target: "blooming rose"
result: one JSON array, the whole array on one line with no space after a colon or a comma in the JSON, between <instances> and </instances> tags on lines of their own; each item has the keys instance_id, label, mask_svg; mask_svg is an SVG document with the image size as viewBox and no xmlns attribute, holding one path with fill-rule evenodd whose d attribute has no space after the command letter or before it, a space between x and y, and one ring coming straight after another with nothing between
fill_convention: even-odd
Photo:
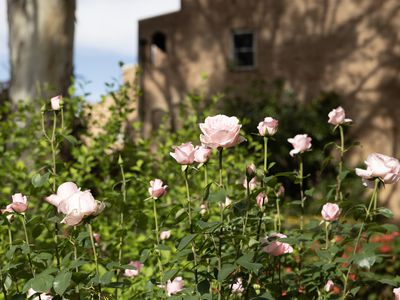
<instances>
[{"instance_id":1,"label":"blooming rose","mask_svg":"<svg viewBox=\"0 0 400 300\"><path fill-rule=\"evenodd\" d=\"M75 226L82 222L85 217L98 215L104 208L104 203L101 202L94 199L93 195L91 194L90 190L82 191L75 184L71 182L66 182L59 186L57 190L57 194L53 194L45 199L47 201L57 207L58 211L66 215L62 222L70 226Z\"/></svg>"},{"instance_id":2,"label":"blooming rose","mask_svg":"<svg viewBox=\"0 0 400 300\"><path fill-rule=\"evenodd\" d=\"M54 298L51 295L43 293L40 294L40 296L37 296L33 298L29 298L36 294L39 294L34 289L30 288L28 291L27 296L29 299L34 300L40 300L38 299L45 300L50 300Z\"/></svg>"},{"instance_id":3,"label":"blooming rose","mask_svg":"<svg viewBox=\"0 0 400 300\"><path fill-rule=\"evenodd\" d=\"M337 108L332 110L328 115L329 118L328 123L335 125L352 122L352 119L346 118L345 117L345 110L340 106Z\"/></svg>"},{"instance_id":4,"label":"blooming rose","mask_svg":"<svg viewBox=\"0 0 400 300\"><path fill-rule=\"evenodd\" d=\"M371 153L368 157L364 164L368 165L366 170L357 168L355 170L358 176L362 177L365 186L373 187L373 179L377 177L381 179L384 183L389 184L397 183L400 178L400 162L395 158L387 156L382 154L376 153Z\"/></svg>"},{"instance_id":5,"label":"blooming rose","mask_svg":"<svg viewBox=\"0 0 400 300\"><path fill-rule=\"evenodd\" d=\"M400 288L394 288L393 291L395 298L395 300L400 300Z\"/></svg>"},{"instance_id":6,"label":"blooming rose","mask_svg":"<svg viewBox=\"0 0 400 300\"><path fill-rule=\"evenodd\" d=\"M256 167L254 163L249 164L251 165L246 166L246 176L250 177L254 177L256 172Z\"/></svg>"},{"instance_id":7,"label":"blooming rose","mask_svg":"<svg viewBox=\"0 0 400 300\"><path fill-rule=\"evenodd\" d=\"M173 281L169 280L168 281L166 285L166 291L168 296L179 293L183 289L184 285L184 281L183 281L182 277L176 277Z\"/></svg>"},{"instance_id":8,"label":"blooming rose","mask_svg":"<svg viewBox=\"0 0 400 300\"><path fill-rule=\"evenodd\" d=\"M188 165L193 163L195 158L195 149L192 143L188 142L189 143L184 143L179 146L173 146L174 152L170 152L170 155L180 164L184 165Z\"/></svg>"},{"instance_id":9,"label":"blooming rose","mask_svg":"<svg viewBox=\"0 0 400 300\"><path fill-rule=\"evenodd\" d=\"M328 280L325 285L324 288L324 289L326 292L330 292L333 291L334 286L335 286L332 280Z\"/></svg>"},{"instance_id":10,"label":"blooming rose","mask_svg":"<svg viewBox=\"0 0 400 300\"><path fill-rule=\"evenodd\" d=\"M212 153L212 149L207 147L201 146L196 146L195 148L194 161L198 163L204 163L208 161Z\"/></svg>"},{"instance_id":11,"label":"blooming rose","mask_svg":"<svg viewBox=\"0 0 400 300\"><path fill-rule=\"evenodd\" d=\"M293 251L293 249L289 244L278 241L277 239L283 238L287 238L287 236L283 234L277 233L273 234L271 234L268 238L268 236L261 240L262 244L267 244L266 246L262 248L262 252L263 251L273 256L279 256L285 254L294 252Z\"/></svg>"},{"instance_id":12,"label":"blooming rose","mask_svg":"<svg viewBox=\"0 0 400 300\"><path fill-rule=\"evenodd\" d=\"M231 289L233 293L239 294L243 293L244 289L242 284L242 280L241 278L237 278L236 282L231 285Z\"/></svg>"},{"instance_id":13,"label":"blooming rose","mask_svg":"<svg viewBox=\"0 0 400 300\"><path fill-rule=\"evenodd\" d=\"M257 195L256 200L257 206L261 209L262 209L264 204L268 203L268 199L266 195L262 192L261 192Z\"/></svg>"},{"instance_id":14,"label":"blooming rose","mask_svg":"<svg viewBox=\"0 0 400 300\"><path fill-rule=\"evenodd\" d=\"M270 136L274 135L277 132L279 121L271 117L266 117L263 121L258 124L257 128L261 136L269 135Z\"/></svg>"},{"instance_id":15,"label":"blooming rose","mask_svg":"<svg viewBox=\"0 0 400 300\"><path fill-rule=\"evenodd\" d=\"M59 96L56 96L52 98L51 99L51 108L54 110L60 110L61 106L62 96L58 95Z\"/></svg>"},{"instance_id":16,"label":"blooming rose","mask_svg":"<svg viewBox=\"0 0 400 300\"><path fill-rule=\"evenodd\" d=\"M152 197L155 199L159 198L165 194L168 186L166 185L163 186L163 181L162 181L159 179L155 179L151 181L150 182L150 186L148 189L148 191L151 197Z\"/></svg>"},{"instance_id":17,"label":"blooming rose","mask_svg":"<svg viewBox=\"0 0 400 300\"><path fill-rule=\"evenodd\" d=\"M249 190L252 191L257 187L257 181L256 177L254 177L249 181L248 186L249 184ZM243 186L247 189L247 178L245 178L243 182Z\"/></svg>"},{"instance_id":18,"label":"blooming rose","mask_svg":"<svg viewBox=\"0 0 400 300\"><path fill-rule=\"evenodd\" d=\"M144 265L139 261L130 261L130 263L128 265L135 267L135 269L125 269L124 274L127 277L133 277L138 276L140 272Z\"/></svg>"},{"instance_id":19,"label":"blooming rose","mask_svg":"<svg viewBox=\"0 0 400 300\"><path fill-rule=\"evenodd\" d=\"M171 231L169 230L164 230L166 231L161 231L160 234L160 239L163 240L169 239L171 235Z\"/></svg>"},{"instance_id":20,"label":"blooming rose","mask_svg":"<svg viewBox=\"0 0 400 300\"><path fill-rule=\"evenodd\" d=\"M321 213L322 216L325 221L331 222L337 220L339 217L341 212L339 207L337 204L331 203L326 203L323 207Z\"/></svg>"},{"instance_id":21,"label":"blooming rose","mask_svg":"<svg viewBox=\"0 0 400 300\"><path fill-rule=\"evenodd\" d=\"M241 127L239 120L235 117L229 117L225 115L215 115L217 116L207 117L204 123L200 123L199 126L202 132L200 136L200 140L203 145L214 149L217 148L227 148L232 147L244 141L244 138L239 135Z\"/></svg>"},{"instance_id":22,"label":"blooming rose","mask_svg":"<svg viewBox=\"0 0 400 300\"><path fill-rule=\"evenodd\" d=\"M312 145L311 144L312 139L306 134L299 134L294 137L295 138L290 138L289 137L288 142L292 144L293 148L290 152L290 155L293 157L295 154L302 153L311 148Z\"/></svg>"},{"instance_id":23,"label":"blooming rose","mask_svg":"<svg viewBox=\"0 0 400 300\"><path fill-rule=\"evenodd\" d=\"M2 210L2 213L7 213L5 212L11 213L13 212L22 213L26 211L28 207L27 197L22 195L21 193L17 193L13 195L12 196L12 203L6 206L6 208Z\"/></svg>"}]
</instances>

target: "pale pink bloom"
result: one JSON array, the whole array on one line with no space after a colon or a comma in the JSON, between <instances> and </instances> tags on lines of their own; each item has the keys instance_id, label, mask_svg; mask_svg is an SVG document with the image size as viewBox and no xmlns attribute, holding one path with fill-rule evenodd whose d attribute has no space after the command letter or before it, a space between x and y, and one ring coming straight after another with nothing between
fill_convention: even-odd
<instances>
[{"instance_id":1,"label":"pale pink bloom","mask_svg":"<svg viewBox=\"0 0 400 300\"><path fill-rule=\"evenodd\" d=\"M219 205L222 209L226 208L227 207L230 205L231 205L232 202L230 198L226 197L225 200L225 202L224 203L220 202Z\"/></svg>"},{"instance_id":2,"label":"pale pink bloom","mask_svg":"<svg viewBox=\"0 0 400 300\"><path fill-rule=\"evenodd\" d=\"M207 209L207 208L206 204L202 203L200 206L200 214L203 215L206 213Z\"/></svg>"},{"instance_id":3,"label":"pale pink bloom","mask_svg":"<svg viewBox=\"0 0 400 300\"><path fill-rule=\"evenodd\" d=\"M287 238L287 236L283 234L277 233L275 233L262 239L261 242L263 244L268 244L262 248L262 252L263 251L273 256L279 256L285 254L294 252L293 251L293 249L289 244L278 241L277 239L283 238Z\"/></svg>"},{"instance_id":4,"label":"pale pink bloom","mask_svg":"<svg viewBox=\"0 0 400 300\"><path fill-rule=\"evenodd\" d=\"M257 205L261 210L265 204L268 203L268 197L262 192L261 192L257 195L256 200Z\"/></svg>"},{"instance_id":5,"label":"pale pink bloom","mask_svg":"<svg viewBox=\"0 0 400 300\"><path fill-rule=\"evenodd\" d=\"M376 153L371 153L367 158L365 162L367 166L367 170L356 168L355 171L358 176L362 177L365 186L373 187L373 179L379 177L384 183L389 184L397 183L400 178L400 162L395 158L387 156L382 154Z\"/></svg>"},{"instance_id":6,"label":"pale pink bloom","mask_svg":"<svg viewBox=\"0 0 400 300\"><path fill-rule=\"evenodd\" d=\"M91 194L90 190L82 191L75 184L71 182L66 182L61 185L58 189L56 195L54 194L46 198L47 201L57 207L58 212L60 212L66 215L62 222L70 226L74 226L80 224L85 217L98 215L104 208L104 203L101 202L94 199L93 195Z\"/></svg>"},{"instance_id":7,"label":"pale pink bloom","mask_svg":"<svg viewBox=\"0 0 400 300\"><path fill-rule=\"evenodd\" d=\"M328 280L325 285L324 288L324 289L326 292L330 292L333 291L334 285L333 281L332 280Z\"/></svg>"},{"instance_id":8,"label":"pale pink bloom","mask_svg":"<svg viewBox=\"0 0 400 300\"><path fill-rule=\"evenodd\" d=\"M328 115L329 118L328 123L335 125L352 122L352 119L346 118L345 117L345 110L340 106L335 109L332 110Z\"/></svg>"},{"instance_id":9,"label":"pale pink bloom","mask_svg":"<svg viewBox=\"0 0 400 300\"><path fill-rule=\"evenodd\" d=\"M207 147L201 146L196 146L195 148L194 161L198 163L206 163L209 159L212 153L212 149Z\"/></svg>"},{"instance_id":10,"label":"pale pink bloom","mask_svg":"<svg viewBox=\"0 0 400 300\"><path fill-rule=\"evenodd\" d=\"M33 297L35 298L30 298L34 295L38 293L34 289L30 288L28 291L27 295L28 297L29 298L32 300L40 300L38 299L45 300L50 300L54 298L52 296L48 294L42 293L40 295Z\"/></svg>"},{"instance_id":11,"label":"pale pink bloom","mask_svg":"<svg viewBox=\"0 0 400 300\"><path fill-rule=\"evenodd\" d=\"M337 220L339 217L341 212L339 207L337 204L331 203L326 203L323 207L321 213L322 216L325 221L331 222Z\"/></svg>"},{"instance_id":12,"label":"pale pink bloom","mask_svg":"<svg viewBox=\"0 0 400 300\"><path fill-rule=\"evenodd\" d=\"M277 132L279 121L271 117L266 117L265 119L258 124L257 128L259 132L260 135L263 136L269 135L270 136L274 135Z\"/></svg>"},{"instance_id":13,"label":"pale pink bloom","mask_svg":"<svg viewBox=\"0 0 400 300\"><path fill-rule=\"evenodd\" d=\"M229 117L225 115L215 115L217 116L207 117L204 123L200 123L199 126L202 132L200 136L200 140L203 145L210 148L229 148L234 146L244 141L244 138L240 136L241 125L236 117Z\"/></svg>"},{"instance_id":14,"label":"pale pink bloom","mask_svg":"<svg viewBox=\"0 0 400 300\"><path fill-rule=\"evenodd\" d=\"M394 288L393 291L395 298L393 299L397 300L400 300L400 288Z\"/></svg>"},{"instance_id":15,"label":"pale pink bloom","mask_svg":"<svg viewBox=\"0 0 400 300\"><path fill-rule=\"evenodd\" d=\"M179 146L173 146L174 152L170 152L170 155L180 164L185 165L189 165L193 163L195 158L195 149L192 143L188 142L189 143L184 143Z\"/></svg>"},{"instance_id":16,"label":"pale pink bloom","mask_svg":"<svg viewBox=\"0 0 400 300\"><path fill-rule=\"evenodd\" d=\"M144 265L139 261L130 261L129 265L135 267L135 269L125 269L124 274L127 277L134 277L138 276L140 272Z\"/></svg>"},{"instance_id":17,"label":"pale pink bloom","mask_svg":"<svg viewBox=\"0 0 400 300\"><path fill-rule=\"evenodd\" d=\"M94 241L95 239L96 244L100 244L101 240L101 235L98 233L93 233Z\"/></svg>"},{"instance_id":18,"label":"pale pink bloom","mask_svg":"<svg viewBox=\"0 0 400 300\"><path fill-rule=\"evenodd\" d=\"M51 108L54 110L60 110L61 106L62 96L58 95L59 96L52 97L51 100Z\"/></svg>"},{"instance_id":19,"label":"pale pink bloom","mask_svg":"<svg viewBox=\"0 0 400 300\"><path fill-rule=\"evenodd\" d=\"M169 230L164 230L166 231L161 231L160 234L160 240L164 240L169 239L171 235L171 231Z\"/></svg>"},{"instance_id":20,"label":"pale pink bloom","mask_svg":"<svg viewBox=\"0 0 400 300\"><path fill-rule=\"evenodd\" d=\"M257 187L257 181L256 177L254 177L249 181L248 186L249 184L249 190L252 191ZM247 178L245 178L243 182L243 186L247 189Z\"/></svg>"},{"instance_id":21,"label":"pale pink bloom","mask_svg":"<svg viewBox=\"0 0 400 300\"><path fill-rule=\"evenodd\" d=\"M288 142L292 144L293 148L290 152L290 154L292 157L296 154L305 152L306 151L311 148L312 144L311 143L312 139L306 134L298 134L294 138L290 138L289 137Z\"/></svg>"},{"instance_id":22,"label":"pale pink bloom","mask_svg":"<svg viewBox=\"0 0 400 300\"><path fill-rule=\"evenodd\" d=\"M237 278L236 282L231 285L231 286L232 293L240 294L244 292L244 291L242 280L241 278Z\"/></svg>"},{"instance_id":23,"label":"pale pink bloom","mask_svg":"<svg viewBox=\"0 0 400 300\"><path fill-rule=\"evenodd\" d=\"M252 164L246 166L246 175L249 177L254 177L256 173L256 167L254 163L250 163Z\"/></svg>"},{"instance_id":24,"label":"pale pink bloom","mask_svg":"<svg viewBox=\"0 0 400 300\"><path fill-rule=\"evenodd\" d=\"M285 189L283 185L280 185L276 194L276 196L280 198L284 196L285 192Z\"/></svg>"},{"instance_id":25,"label":"pale pink bloom","mask_svg":"<svg viewBox=\"0 0 400 300\"><path fill-rule=\"evenodd\" d=\"M159 179L155 179L151 181L150 182L150 186L148 189L150 196L156 199L162 197L166 192L168 186L167 185L163 185L163 181Z\"/></svg>"},{"instance_id":26,"label":"pale pink bloom","mask_svg":"<svg viewBox=\"0 0 400 300\"><path fill-rule=\"evenodd\" d=\"M5 213L11 213L13 212L22 213L26 211L28 207L27 197L22 195L21 193L17 193L13 195L12 196L12 203L6 206L7 207L0 212Z\"/></svg>"},{"instance_id":27,"label":"pale pink bloom","mask_svg":"<svg viewBox=\"0 0 400 300\"><path fill-rule=\"evenodd\" d=\"M169 280L168 281L166 285L166 291L168 296L170 296L178 293L183 290L184 285L184 281L182 277L176 277L173 281Z\"/></svg>"}]
</instances>

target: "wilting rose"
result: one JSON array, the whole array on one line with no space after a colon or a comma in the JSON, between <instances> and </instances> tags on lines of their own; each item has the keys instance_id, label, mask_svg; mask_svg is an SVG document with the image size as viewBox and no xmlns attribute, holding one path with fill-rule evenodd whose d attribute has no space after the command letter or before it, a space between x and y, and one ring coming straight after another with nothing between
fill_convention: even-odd
<instances>
[{"instance_id":1,"label":"wilting rose","mask_svg":"<svg viewBox=\"0 0 400 300\"><path fill-rule=\"evenodd\" d=\"M209 159L212 153L212 149L207 147L201 146L196 146L195 148L194 161L198 163L206 163Z\"/></svg>"},{"instance_id":2,"label":"wilting rose","mask_svg":"<svg viewBox=\"0 0 400 300\"><path fill-rule=\"evenodd\" d=\"M253 177L249 182L247 180L247 178L244 179L243 184L243 188L244 186L247 190L247 181L248 182L249 189L251 191L253 191L257 186L257 181L256 177Z\"/></svg>"},{"instance_id":3,"label":"wilting rose","mask_svg":"<svg viewBox=\"0 0 400 300\"><path fill-rule=\"evenodd\" d=\"M267 244L266 246L262 248L262 252L263 251L273 256L279 256L285 254L294 252L293 251L293 249L289 244L278 241L277 239L282 238L287 238L287 236L283 234L277 233L273 234L272 234L268 237L264 238L261 240L262 244Z\"/></svg>"},{"instance_id":4,"label":"wilting rose","mask_svg":"<svg viewBox=\"0 0 400 300\"><path fill-rule=\"evenodd\" d=\"M156 199L162 197L166 192L168 186L167 185L163 185L163 181L159 179L155 179L151 181L150 182L150 186L148 189L150 196Z\"/></svg>"},{"instance_id":5,"label":"wilting rose","mask_svg":"<svg viewBox=\"0 0 400 300\"><path fill-rule=\"evenodd\" d=\"M274 135L277 132L279 121L271 117L266 117L263 121L258 124L257 128L259 132L260 135L263 136L269 135L270 136Z\"/></svg>"},{"instance_id":6,"label":"wilting rose","mask_svg":"<svg viewBox=\"0 0 400 300\"><path fill-rule=\"evenodd\" d=\"M170 152L170 155L180 164L185 165L189 165L193 163L195 158L195 149L192 143L188 142L189 143L184 143L179 146L173 146L174 152Z\"/></svg>"},{"instance_id":7,"label":"wilting rose","mask_svg":"<svg viewBox=\"0 0 400 300\"><path fill-rule=\"evenodd\" d=\"M217 148L229 148L234 146L244 141L244 138L240 136L241 125L236 117L229 117L225 115L215 115L217 116L207 117L204 123L200 123L199 125L202 132L200 136L200 140L203 145L214 149Z\"/></svg>"},{"instance_id":8,"label":"wilting rose","mask_svg":"<svg viewBox=\"0 0 400 300\"><path fill-rule=\"evenodd\" d=\"M345 117L345 110L340 106L337 108L332 110L328 115L329 118L328 123L335 125L352 122L352 119L346 118Z\"/></svg>"},{"instance_id":9,"label":"wilting rose","mask_svg":"<svg viewBox=\"0 0 400 300\"><path fill-rule=\"evenodd\" d=\"M296 154L305 152L306 151L311 148L312 144L311 143L312 139L306 134L298 134L294 138L290 138L289 137L288 142L292 144L293 148L290 152L290 154L292 157Z\"/></svg>"},{"instance_id":10,"label":"wilting rose","mask_svg":"<svg viewBox=\"0 0 400 300\"><path fill-rule=\"evenodd\" d=\"M268 203L268 199L266 195L262 192L260 192L256 197L256 201L257 205L261 210L265 204Z\"/></svg>"},{"instance_id":11,"label":"wilting rose","mask_svg":"<svg viewBox=\"0 0 400 300\"><path fill-rule=\"evenodd\" d=\"M46 198L46 202L47 201L57 207L58 212L60 212L66 215L62 222L70 226L74 226L80 224L83 220L85 218L89 216L95 216L99 214L104 208L104 203L101 202L94 199L93 195L91 194L90 190L82 191L75 184L71 182L66 182L61 185L57 190L57 194L54 194Z\"/></svg>"},{"instance_id":12,"label":"wilting rose","mask_svg":"<svg viewBox=\"0 0 400 300\"><path fill-rule=\"evenodd\" d=\"M280 198L281 198L283 197L285 193L285 189L283 185L280 185L277 192L276 191L276 196Z\"/></svg>"},{"instance_id":13,"label":"wilting rose","mask_svg":"<svg viewBox=\"0 0 400 300\"><path fill-rule=\"evenodd\" d=\"M231 285L231 289L232 293L240 294L244 292L244 291L242 280L241 278L237 278L236 282Z\"/></svg>"},{"instance_id":14,"label":"wilting rose","mask_svg":"<svg viewBox=\"0 0 400 300\"><path fill-rule=\"evenodd\" d=\"M400 288L394 288L393 291L395 298L395 300L400 300Z\"/></svg>"},{"instance_id":15,"label":"wilting rose","mask_svg":"<svg viewBox=\"0 0 400 300\"><path fill-rule=\"evenodd\" d=\"M93 233L93 236L95 241L97 245L99 245L101 241L101 235L98 233Z\"/></svg>"},{"instance_id":16,"label":"wilting rose","mask_svg":"<svg viewBox=\"0 0 400 300\"><path fill-rule=\"evenodd\" d=\"M356 168L355 171L358 176L362 177L365 186L373 187L373 178L380 178L384 183L389 184L397 183L400 178L400 162L395 158L387 156L382 154L376 153L371 153L367 158L365 162L367 166L367 170Z\"/></svg>"},{"instance_id":17,"label":"wilting rose","mask_svg":"<svg viewBox=\"0 0 400 300\"><path fill-rule=\"evenodd\" d=\"M131 266L135 267L135 269L125 269L124 274L127 277L134 277L138 276L140 272L144 265L139 261L132 261L128 264Z\"/></svg>"},{"instance_id":18,"label":"wilting rose","mask_svg":"<svg viewBox=\"0 0 400 300\"><path fill-rule=\"evenodd\" d=\"M173 281L169 280L168 281L166 285L166 291L168 296L170 296L178 293L183 290L184 284L184 279L183 281L182 277L176 277Z\"/></svg>"},{"instance_id":19,"label":"wilting rose","mask_svg":"<svg viewBox=\"0 0 400 300\"><path fill-rule=\"evenodd\" d=\"M337 220L339 217L341 212L339 207L337 204L331 203L326 203L323 207L321 213L322 216L325 221L331 222Z\"/></svg>"},{"instance_id":20,"label":"wilting rose","mask_svg":"<svg viewBox=\"0 0 400 300\"><path fill-rule=\"evenodd\" d=\"M333 291L334 286L335 286L332 280L328 280L325 285L324 288L324 289L326 292L330 292Z\"/></svg>"},{"instance_id":21,"label":"wilting rose","mask_svg":"<svg viewBox=\"0 0 400 300\"><path fill-rule=\"evenodd\" d=\"M13 212L22 213L26 211L28 207L28 204L27 197L22 195L21 193L17 193L13 195L12 196L12 203L8 205L7 205L5 209L1 210L2 213L11 213Z\"/></svg>"},{"instance_id":22,"label":"wilting rose","mask_svg":"<svg viewBox=\"0 0 400 300\"><path fill-rule=\"evenodd\" d=\"M169 230L164 230L166 231L161 231L160 234L160 240L164 240L169 239L171 235L171 231Z\"/></svg>"},{"instance_id":23,"label":"wilting rose","mask_svg":"<svg viewBox=\"0 0 400 300\"><path fill-rule=\"evenodd\" d=\"M50 300L54 298L51 295L43 293L40 293L41 294L33 298L29 298L32 297L34 295L39 293L38 291L37 293L34 289L30 288L28 291L27 296L29 299L34 300L40 300L38 299L45 300Z\"/></svg>"},{"instance_id":24,"label":"wilting rose","mask_svg":"<svg viewBox=\"0 0 400 300\"><path fill-rule=\"evenodd\" d=\"M51 101L51 106L52 110L60 110L61 106L62 96L58 95L59 96L52 97L50 101Z\"/></svg>"},{"instance_id":25,"label":"wilting rose","mask_svg":"<svg viewBox=\"0 0 400 300\"><path fill-rule=\"evenodd\" d=\"M256 167L254 163L250 163L252 164L246 166L246 176L251 178L255 176L256 172Z\"/></svg>"}]
</instances>

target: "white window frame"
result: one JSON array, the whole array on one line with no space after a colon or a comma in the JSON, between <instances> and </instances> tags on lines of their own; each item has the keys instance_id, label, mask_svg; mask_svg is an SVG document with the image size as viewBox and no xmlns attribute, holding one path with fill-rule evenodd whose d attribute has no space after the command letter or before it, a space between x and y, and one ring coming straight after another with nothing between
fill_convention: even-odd
<instances>
[{"instance_id":1,"label":"white window frame","mask_svg":"<svg viewBox=\"0 0 400 300\"><path fill-rule=\"evenodd\" d=\"M256 30L248 29L238 29L234 30L231 30L229 39L230 41L230 50L230 54L229 56L231 65L235 71L240 71L253 70L257 68L257 35L255 31ZM251 48L243 48L239 49L245 51L250 49L253 53L253 65L245 66L236 65L235 60L235 51L234 40L235 35L239 35L237 34L252 34L253 38L253 44Z\"/></svg>"}]
</instances>

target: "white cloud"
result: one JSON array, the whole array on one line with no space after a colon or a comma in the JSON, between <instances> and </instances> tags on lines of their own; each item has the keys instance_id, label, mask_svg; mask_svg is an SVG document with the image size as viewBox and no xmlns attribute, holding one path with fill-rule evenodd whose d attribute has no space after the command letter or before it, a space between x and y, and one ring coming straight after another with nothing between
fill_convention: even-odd
<instances>
[{"instance_id":1,"label":"white cloud","mask_svg":"<svg viewBox=\"0 0 400 300\"><path fill-rule=\"evenodd\" d=\"M137 30L138 20L144 18L179 10L180 6L180 0L84 0L78 0L77 13L77 21L75 41L76 49L83 48L111 52L116 54L136 56L137 50Z\"/></svg>"}]
</instances>

